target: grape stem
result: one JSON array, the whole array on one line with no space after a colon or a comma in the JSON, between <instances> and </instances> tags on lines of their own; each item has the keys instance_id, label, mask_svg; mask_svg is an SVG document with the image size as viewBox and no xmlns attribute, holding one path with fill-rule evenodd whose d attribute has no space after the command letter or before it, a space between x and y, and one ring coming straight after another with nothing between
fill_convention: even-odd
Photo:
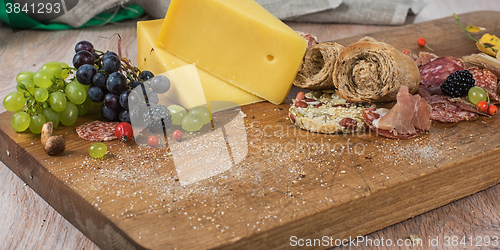
<instances>
[{"instance_id":1,"label":"grape stem","mask_svg":"<svg viewBox=\"0 0 500 250\"><path fill-rule=\"evenodd\" d=\"M38 104L35 100L30 98L27 102L28 102L24 110L24 111L30 115L30 117L37 113L36 109L36 105Z\"/></svg>"}]
</instances>

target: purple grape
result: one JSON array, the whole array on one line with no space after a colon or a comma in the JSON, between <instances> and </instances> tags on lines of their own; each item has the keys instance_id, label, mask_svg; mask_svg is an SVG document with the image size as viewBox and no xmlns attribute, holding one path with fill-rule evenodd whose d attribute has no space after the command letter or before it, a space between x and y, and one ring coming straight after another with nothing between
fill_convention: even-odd
<instances>
[{"instance_id":1,"label":"purple grape","mask_svg":"<svg viewBox=\"0 0 500 250\"><path fill-rule=\"evenodd\" d=\"M128 110L121 110L119 113L119 120L122 122L126 122L131 123L131 119L130 114Z\"/></svg>"},{"instance_id":2,"label":"purple grape","mask_svg":"<svg viewBox=\"0 0 500 250\"><path fill-rule=\"evenodd\" d=\"M120 94L127 89L127 82L126 77L122 74L118 72L114 72L107 78L106 85L108 91L114 94L118 95Z\"/></svg>"},{"instance_id":3,"label":"purple grape","mask_svg":"<svg viewBox=\"0 0 500 250\"><path fill-rule=\"evenodd\" d=\"M102 69L106 71L106 72L110 74L114 72L118 72L119 71L121 67L120 60L118 56L111 55L109 56L103 57L102 62Z\"/></svg>"},{"instance_id":4,"label":"purple grape","mask_svg":"<svg viewBox=\"0 0 500 250\"><path fill-rule=\"evenodd\" d=\"M88 64L83 64L85 65L80 66L77 71L76 74L76 78L78 82L84 85L90 85L93 83L93 79L94 77L98 72L96 68L92 65Z\"/></svg>"},{"instance_id":5,"label":"purple grape","mask_svg":"<svg viewBox=\"0 0 500 250\"><path fill-rule=\"evenodd\" d=\"M80 51L85 50L93 53L94 52L94 48L93 44L87 41L83 40L79 42L75 45L75 53L78 53Z\"/></svg>"},{"instance_id":6,"label":"purple grape","mask_svg":"<svg viewBox=\"0 0 500 250\"><path fill-rule=\"evenodd\" d=\"M103 73L98 73L93 77L93 81L94 85L98 86L102 88L106 88L106 82L107 78L105 74Z\"/></svg>"},{"instance_id":7,"label":"purple grape","mask_svg":"<svg viewBox=\"0 0 500 250\"><path fill-rule=\"evenodd\" d=\"M128 102L129 101L128 99L129 95L131 92L131 90L125 90L119 97L119 102L122 108L127 109L128 111L129 107Z\"/></svg>"},{"instance_id":8,"label":"purple grape","mask_svg":"<svg viewBox=\"0 0 500 250\"><path fill-rule=\"evenodd\" d=\"M94 65L94 61L95 61L94 55L90 52L85 50L82 50L75 54L73 58L73 63L74 67L78 69L81 66L87 64Z\"/></svg>"},{"instance_id":9,"label":"purple grape","mask_svg":"<svg viewBox=\"0 0 500 250\"><path fill-rule=\"evenodd\" d=\"M156 104L154 105L158 104L159 100L159 98L158 94L150 90L148 91L147 92L147 98L148 98L147 100L148 104Z\"/></svg>"},{"instance_id":10,"label":"purple grape","mask_svg":"<svg viewBox=\"0 0 500 250\"><path fill-rule=\"evenodd\" d=\"M166 93L170 88L171 84L170 80L167 77L162 75L155 76L157 77L152 78L150 84L151 88L155 93L162 94Z\"/></svg>"},{"instance_id":11,"label":"purple grape","mask_svg":"<svg viewBox=\"0 0 500 250\"><path fill-rule=\"evenodd\" d=\"M145 70L146 71L141 71L138 76L141 80L146 81L154 77L154 74L152 72Z\"/></svg>"},{"instance_id":12,"label":"purple grape","mask_svg":"<svg viewBox=\"0 0 500 250\"><path fill-rule=\"evenodd\" d=\"M141 99L139 94L135 91L137 90L133 90L129 93L128 97L128 101L127 102L129 109L133 109L137 107L141 103Z\"/></svg>"},{"instance_id":13,"label":"purple grape","mask_svg":"<svg viewBox=\"0 0 500 250\"><path fill-rule=\"evenodd\" d=\"M93 85L89 87L88 91L88 95L89 99L95 102L102 102L107 92L106 90L98 86L94 85Z\"/></svg>"},{"instance_id":14,"label":"purple grape","mask_svg":"<svg viewBox=\"0 0 500 250\"><path fill-rule=\"evenodd\" d=\"M114 56L118 57L118 56L115 52L109 51L107 51L107 52L103 54L102 59L104 59L109 56Z\"/></svg>"},{"instance_id":15,"label":"purple grape","mask_svg":"<svg viewBox=\"0 0 500 250\"><path fill-rule=\"evenodd\" d=\"M101 106L101 116L107 121L117 121L118 119L118 114L114 110L107 108L104 104L102 105Z\"/></svg>"},{"instance_id":16,"label":"purple grape","mask_svg":"<svg viewBox=\"0 0 500 250\"><path fill-rule=\"evenodd\" d=\"M112 93L108 93L104 96L104 100L103 104L106 105L104 106L110 109L115 110L119 109L119 96Z\"/></svg>"}]
</instances>

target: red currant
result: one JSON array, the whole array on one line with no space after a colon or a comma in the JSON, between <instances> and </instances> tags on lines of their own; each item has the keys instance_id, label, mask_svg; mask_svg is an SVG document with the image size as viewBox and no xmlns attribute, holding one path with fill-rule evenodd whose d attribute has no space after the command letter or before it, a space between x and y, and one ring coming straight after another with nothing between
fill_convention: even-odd
<instances>
[{"instance_id":1,"label":"red currant","mask_svg":"<svg viewBox=\"0 0 500 250\"><path fill-rule=\"evenodd\" d=\"M157 137L153 135L149 137L148 140L148 145L151 147L156 147L158 145L159 141L158 137Z\"/></svg>"},{"instance_id":2,"label":"red currant","mask_svg":"<svg viewBox=\"0 0 500 250\"><path fill-rule=\"evenodd\" d=\"M129 123L125 122L120 122L115 129L115 135L124 143L128 141L133 135L133 131L132 127Z\"/></svg>"},{"instance_id":3,"label":"red currant","mask_svg":"<svg viewBox=\"0 0 500 250\"><path fill-rule=\"evenodd\" d=\"M486 112L488 109L488 103L485 101L481 101L477 103L476 108L478 111L482 112Z\"/></svg>"},{"instance_id":4,"label":"red currant","mask_svg":"<svg viewBox=\"0 0 500 250\"><path fill-rule=\"evenodd\" d=\"M492 116L496 115L498 111L498 108L494 105L490 105L488 109L488 114Z\"/></svg>"},{"instance_id":5,"label":"red currant","mask_svg":"<svg viewBox=\"0 0 500 250\"><path fill-rule=\"evenodd\" d=\"M417 42L420 47L421 47L425 46L426 42L427 41L423 38L419 38Z\"/></svg>"},{"instance_id":6,"label":"red currant","mask_svg":"<svg viewBox=\"0 0 500 250\"><path fill-rule=\"evenodd\" d=\"M172 135L175 140L179 141L181 140L183 136L181 131L179 130L175 130Z\"/></svg>"}]
</instances>

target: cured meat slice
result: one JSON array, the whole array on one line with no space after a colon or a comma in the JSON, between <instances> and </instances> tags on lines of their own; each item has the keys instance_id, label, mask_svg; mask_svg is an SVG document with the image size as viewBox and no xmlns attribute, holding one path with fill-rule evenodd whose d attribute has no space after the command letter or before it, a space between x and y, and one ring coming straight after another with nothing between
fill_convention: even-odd
<instances>
[{"instance_id":1,"label":"cured meat slice","mask_svg":"<svg viewBox=\"0 0 500 250\"><path fill-rule=\"evenodd\" d=\"M500 97L497 93L497 88L498 86L497 81L497 77L490 71L486 69L481 69L477 67L473 67L468 69L471 74L472 74L475 81L475 86L477 86L483 88L489 95L490 99L494 100L495 101L500 102Z\"/></svg>"},{"instance_id":2,"label":"cured meat slice","mask_svg":"<svg viewBox=\"0 0 500 250\"><path fill-rule=\"evenodd\" d=\"M418 95L412 95L408 92L408 88L402 85L397 95L397 102L389 112L385 116L381 117L378 128L391 131L395 134L412 134L416 133L416 129L427 130L431 127L431 121L429 115L430 110L425 101Z\"/></svg>"},{"instance_id":3,"label":"cured meat slice","mask_svg":"<svg viewBox=\"0 0 500 250\"><path fill-rule=\"evenodd\" d=\"M396 138L407 139L418 135L425 131L429 130L431 125L430 113L430 109L425 100L418 95L411 95L408 90L408 86L401 86L397 96L397 102L392 109L388 110L384 109L380 109L376 110L372 109L368 109L363 112L363 116L367 124L374 130L384 136L391 138ZM389 134L385 132L386 130Z\"/></svg>"},{"instance_id":4,"label":"cured meat slice","mask_svg":"<svg viewBox=\"0 0 500 250\"><path fill-rule=\"evenodd\" d=\"M433 60L437 58L438 58L438 56L432 53L426 52L420 52L415 60L415 64L420 68L422 66L427 64Z\"/></svg>"},{"instance_id":5,"label":"cured meat slice","mask_svg":"<svg viewBox=\"0 0 500 250\"><path fill-rule=\"evenodd\" d=\"M296 31L296 33L297 33L308 41L308 48L313 46L317 44L318 44L318 38L315 36L311 35L311 34L300 31Z\"/></svg>"},{"instance_id":6,"label":"cured meat slice","mask_svg":"<svg viewBox=\"0 0 500 250\"><path fill-rule=\"evenodd\" d=\"M446 56L444 57L440 57L431 61L420 68L421 84L428 88L439 86L443 83L450 74L459 71L465 70L465 66L461 60L453 57Z\"/></svg>"},{"instance_id":7,"label":"cured meat slice","mask_svg":"<svg viewBox=\"0 0 500 250\"><path fill-rule=\"evenodd\" d=\"M425 98L426 102L431 106L430 117L433 121L436 121L446 123L453 123L463 121L468 121L477 119L479 115L476 111L466 104L459 102L452 102L449 97L441 95L433 95Z\"/></svg>"},{"instance_id":8,"label":"cured meat slice","mask_svg":"<svg viewBox=\"0 0 500 250\"><path fill-rule=\"evenodd\" d=\"M396 139L408 139L419 136L423 131L419 130L416 130L416 133L412 134L395 134L387 130L380 129L376 126L379 121L382 113L382 116L387 110L382 109L370 108L368 109L363 110L363 118L365 123L373 130L379 135L389 138Z\"/></svg>"},{"instance_id":9,"label":"cured meat slice","mask_svg":"<svg viewBox=\"0 0 500 250\"><path fill-rule=\"evenodd\" d=\"M500 78L500 60L497 59L483 53L479 53L481 54L472 54L468 56L465 56L461 59L465 62L470 63L474 65L477 65L490 71L498 78Z\"/></svg>"},{"instance_id":10,"label":"cured meat slice","mask_svg":"<svg viewBox=\"0 0 500 250\"><path fill-rule=\"evenodd\" d=\"M77 127L76 131L79 137L85 140L92 141L109 141L113 140L118 139L115 134L115 129L119 122L112 122L95 121L86 123Z\"/></svg>"}]
</instances>

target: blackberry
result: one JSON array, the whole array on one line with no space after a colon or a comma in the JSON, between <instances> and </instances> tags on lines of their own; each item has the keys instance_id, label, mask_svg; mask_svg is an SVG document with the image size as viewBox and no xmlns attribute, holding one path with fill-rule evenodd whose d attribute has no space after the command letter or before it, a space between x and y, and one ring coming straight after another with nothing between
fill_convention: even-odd
<instances>
[{"instance_id":1,"label":"blackberry","mask_svg":"<svg viewBox=\"0 0 500 250\"><path fill-rule=\"evenodd\" d=\"M164 130L170 127L172 122L170 111L165 106L161 105L151 105L148 109L144 114L144 121L146 126L151 133L153 133L162 134Z\"/></svg>"},{"instance_id":2,"label":"blackberry","mask_svg":"<svg viewBox=\"0 0 500 250\"><path fill-rule=\"evenodd\" d=\"M449 75L445 81L441 86L441 89L444 94L453 98L462 97L467 95L470 88L471 88L475 85L475 81L472 74L467 70L457 71Z\"/></svg>"}]
</instances>

